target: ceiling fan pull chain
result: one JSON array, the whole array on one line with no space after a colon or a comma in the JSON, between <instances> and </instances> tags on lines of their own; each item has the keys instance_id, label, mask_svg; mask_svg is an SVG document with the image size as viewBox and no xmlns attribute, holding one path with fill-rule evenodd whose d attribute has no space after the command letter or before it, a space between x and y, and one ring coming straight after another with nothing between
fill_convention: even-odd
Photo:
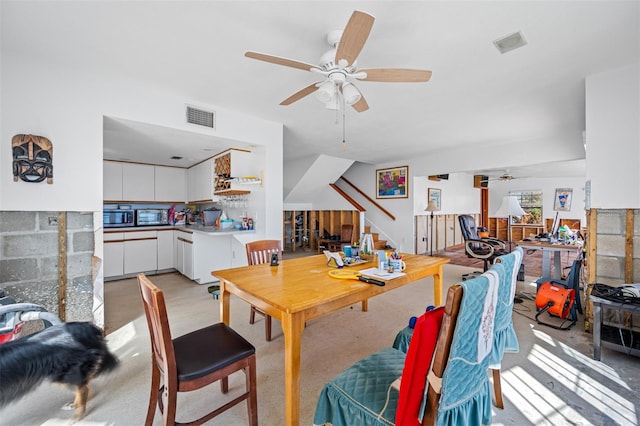
<instances>
[{"instance_id":1,"label":"ceiling fan pull chain","mask_svg":"<svg viewBox=\"0 0 640 426\"><path fill-rule=\"evenodd\" d=\"M343 131L343 135L342 146L343 150L346 150L346 135L345 137L346 131L346 118L345 111L344 98L342 96L342 112L343 118L342 116Z\"/></svg>"}]
</instances>

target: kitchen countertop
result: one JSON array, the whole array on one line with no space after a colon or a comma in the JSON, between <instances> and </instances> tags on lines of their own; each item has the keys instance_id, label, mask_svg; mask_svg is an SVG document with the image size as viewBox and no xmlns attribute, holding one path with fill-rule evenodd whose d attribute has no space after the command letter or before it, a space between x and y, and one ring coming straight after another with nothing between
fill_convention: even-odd
<instances>
[{"instance_id":1,"label":"kitchen countertop","mask_svg":"<svg viewBox=\"0 0 640 426\"><path fill-rule=\"evenodd\" d=\"M193 225L183 226L185 225L175 226L166 225L164 226L152 226L136 227L104 228L103 233L118 232L134 232L160 230L178 230L180 231L198 233L208 235L227 235L240 234L255 233L255 230L238 230L234 228L224 229L220 229L214 226L205 226Z\"/></svg>"}]
</instances>

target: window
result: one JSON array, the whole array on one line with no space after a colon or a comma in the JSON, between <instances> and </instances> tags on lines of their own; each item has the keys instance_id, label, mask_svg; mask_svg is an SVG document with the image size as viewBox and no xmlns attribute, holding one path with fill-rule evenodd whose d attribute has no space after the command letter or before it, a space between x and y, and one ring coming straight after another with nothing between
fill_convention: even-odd
<instances>
[{"instance_id":1,"label":"window","mask_svg":"<svg viewBox=\"0 0 640 426\"><path fill-rule=\"evenodd\" d=\"M513 216L514 223L522 223L527 224L542 225L542 210L543 202L542 191L512 191L508 194L517 198L523 210L527 212L528 214L522 217Z\"/></svg>"}]
</instances>

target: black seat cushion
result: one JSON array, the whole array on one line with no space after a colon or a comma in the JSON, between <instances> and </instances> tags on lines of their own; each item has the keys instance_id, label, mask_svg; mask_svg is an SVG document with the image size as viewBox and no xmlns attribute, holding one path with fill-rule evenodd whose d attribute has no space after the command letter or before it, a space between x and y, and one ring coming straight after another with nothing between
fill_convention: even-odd
<instances>
[{"instance_id":1,"label":"black seat cushion","mask_svg":"<svg viewBox=\"0 0 640 426\"><path fill-rule=\"evenodd\" d=\"M235 331L223 323L219 323L188 333L173 340L178 376L179 381L186 381L193 380L213 372L255 353L255 348Z\"/></svg>"}]
</instances>

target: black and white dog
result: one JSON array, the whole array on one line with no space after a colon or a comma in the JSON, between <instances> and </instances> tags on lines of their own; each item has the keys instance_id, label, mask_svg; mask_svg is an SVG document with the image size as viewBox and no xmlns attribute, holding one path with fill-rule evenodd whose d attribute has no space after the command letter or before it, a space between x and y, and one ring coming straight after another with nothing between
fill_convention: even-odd
<instances>
[{"instance_id":1,"label":"black and white dog","mask_svg":"<svg viewBox=\"0 0 640 426\"><path fill-rule=\"evenodd\" d=\"M88 322L70 322L52 326L32 335L0 345L0 407L22 397L46 380L68 385L75 386L75 399L73 403L76 420L85 414L89 382L102 373L115 369L119 361L108 349L101 329Z\"/></svg>"}]
</instances>

